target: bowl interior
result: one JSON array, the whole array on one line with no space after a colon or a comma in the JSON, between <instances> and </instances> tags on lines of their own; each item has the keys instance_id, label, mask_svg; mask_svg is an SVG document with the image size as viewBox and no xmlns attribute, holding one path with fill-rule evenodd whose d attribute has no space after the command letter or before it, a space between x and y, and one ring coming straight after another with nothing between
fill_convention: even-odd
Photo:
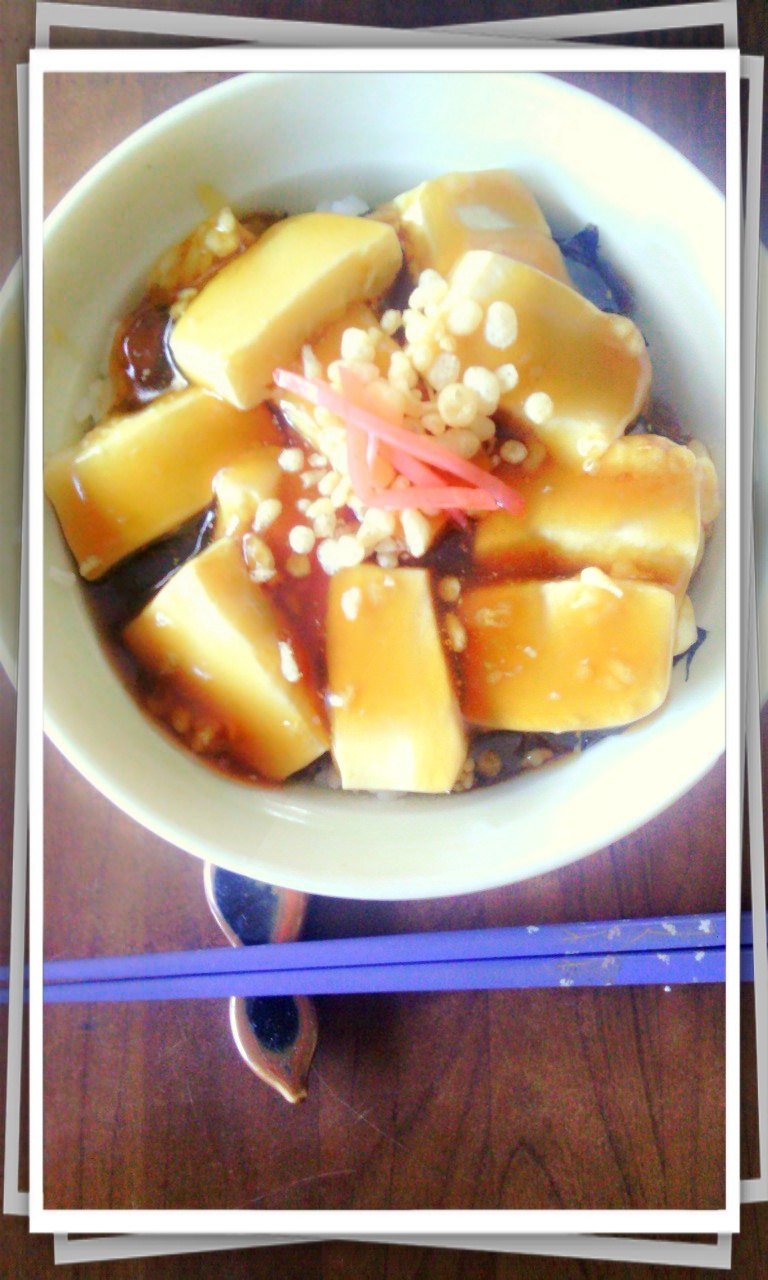
<instances>
[{"instance_id":1,"label":"bowl interior","mask_svg":"<svg viewBox=\"0 0 768 1280\"><path fill-rule=\"evenodd\" d=\"M656 137L605 104L548 76L409 74L370 74L241 76L184 103L129 139L79 184L49 220L45 237L44 424L46 454L76 438L75 407L105 363L110 324L137 295L151 263L206 215L211 187L238 210L273 204L309 210L320 200L353 192L376 203L443 171L513 167L531 184L557 232L597 223L606 255L633 287L654 363L654 389L712 450L720 478L724 473L724 201L694 169ZM96 786L135 818L183 849L249 875L316 893L368 898L439 896L509 883L589 853L646 821L690 786L724 749L724 519L720 520L695 587L696 620L710 632L687 681L677 666L670 700L660 714L572 759L478 793L447 797L382 798L328 793L297 785L276 793L248 788L214 773L168 743L138 710L105 656L77 587L58 580L71 563L52 512L46 509L44 544L46 728L59 747Z\"/></svg>"}]
</instances>

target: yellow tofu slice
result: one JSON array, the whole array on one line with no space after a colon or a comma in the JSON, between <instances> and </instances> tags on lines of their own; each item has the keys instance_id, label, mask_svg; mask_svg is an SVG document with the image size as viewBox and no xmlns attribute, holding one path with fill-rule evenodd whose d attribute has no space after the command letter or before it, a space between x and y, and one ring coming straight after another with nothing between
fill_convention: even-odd
<instances>
[{"instance_id":1,"label":"yellow tofu slice","mask_svg":"<svg viewBox=\"0 0 768 1280\"><path fill-rule=\"evenodd\" d=\"M664 701L668 692L676 628L675 598L668 589L654 584L609 579L594 567L579 578L559 581L507 582L468 591L458 607L469 638L463 657L464 688L461 707L469 722L489 728L552 733L609 728L625 725L655 711Z\"/></svg>"},{"instance_id":2,"label":"yellow tofu slice","mask_svg":"<svg viewBox=\"0 0 768 1280\"><path fill-rule=\"evenodd\" d=\"M696 459L689 449L651 434L624 436L610 445L590 474L548 457L533 473L503 463L496 473L519 491L525 503L521 516L499 511L482 518L476 526L474 549L477 560L513 576L551 577L595 564L611 576L654 580L669 586L682 599L696 565L701 539L701 481Z\"/></svg>"},{"instance_id":3,"label":"yellow tofu slice","mask_svg":"<svg viewBox=\"0 0 768 1280\"><path fill-rule=\"evenodd\" d=\"M280 446L262 445L250 450L215 475L213 485L217 506L214 534L217 538L243 532L251 527L259 504L269 499L278 499L284 486L285 474L277 462L281 452Z\"/></svg>"},{"instance_id":4,"label":"yellow tofu slice","mask_svg":"<svg viewBox=\"0 0 768 1280\"><path fill-rule=\"evenodd\" d=\"M111 417L87 433L79 443L51 457L45 467L44 489L56 512L68 544L84 578L95 579L141 547L170 532L211 503L214 475L256 442L275 439L275 426L265 406L244 413L198 387L167 393L135 413Z\"/></svg>"},{"instance_id":5,"label":"yellow tofu slice","mask_svg":"<svg viewBox=\"0 0 768 1280\"><path fill-rule=\"evenodd\" d=\"M366 564L338 573L331 579L326 623L328 679L333 754L345 788L379 791L446 792L453 787L466 757L467 745L462 719L441 640L427 571L418 569L385 570Z\"/></svg>"},{"instance_id":6,"label":"yellow tofu slice","mask_svg":"<svg viewBox=\"0 0 768 1280\"><path fill-rule=\"evenodd\" d=\"M237 542L222 538L180 568L138 617L124 631L124 640L142 664L151 671L169 678L187 704L204 713L226 737L229 756L269 780L282 780L321 756L328 748L328 735L306 661L267 591L251 581Z\"/></svg>"},{"instance_id":7,"label":"yellow tofu slice","mask_svg":"<svg viewBox=\"0 0 768 1280\"><path fill-rule=\"evenodd\" d=\"M329 213L312 213L284 219L268 230L251 247L223 267L190 303L172 331L170 344L174 360L190 381L209 388L240 408L250 407L266 396L275 367L293 362L303 343L355 301L375 299L388 287L401 265L402 252L394 229L376 221Z\"/></svg>"},{"instance_id":8,"label":"yellow tofu slice","mask_svg":"<svg viewBox=\"0 0 768 1280\"><path fill-rule=\"evenodd\" d=\"M445 276L466 251L484 249L520 260L547 273L567 285L570 281L560 250L532 193L518 175L506 170L487 170L471 173L452 173L428 181L396 198L393 204L399 215L409 263L417 273L429 266Z\"/></svg>"},{"instance_id":9,"label":"yellow tofu slice","mask_svg":"<svg viewBox=\"0 0 768 1280\"><path fill-rule=\"evenodd\" d=\"M472 299L485 309L493 303L509 304L518 320L505 343L504 327L488 342L484 323L473 334L456 338L456 351L464 367L475 364L492 369L511 363L517 369L518 383L501 396L500 409L526 437L538 438L553 455L572 465L589 467L638 415L647 399L651 378L651 364L641 333L629 318L603 313L579 293L526 264L480 249L465 254L450 275L450 290L444 306L446 310L459 300Z\"/></svg>"}]
</instances>

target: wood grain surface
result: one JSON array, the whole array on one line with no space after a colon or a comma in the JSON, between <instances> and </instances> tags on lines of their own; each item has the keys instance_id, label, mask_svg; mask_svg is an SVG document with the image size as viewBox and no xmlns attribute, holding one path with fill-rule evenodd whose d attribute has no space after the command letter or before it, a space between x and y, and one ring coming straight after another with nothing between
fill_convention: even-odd
<instances>
[{"instance_id":1,"label":"wood grain surface","mask_svg":"<svg viewBox=\"0 0 768 1280\"><path fill-rule=\"evenodd\" d=\"M320 1044L305 1104L291 1110L252 1076L234 1050L224 1003L49 1009L45 1018L45 1202L47 1208L717 1208L724 1202L724 998L716 987L595 991L467 993L320 1000ZM682 801L638 833L576 865L512 888L433 903L365 904L319 899L312 903L307 933L318 936L723 910L724 770L721 763ZM46 750L46 956L218 945L221 937L205 905L200 865L143 830L106 803L49 744ZM285 1249L73 1268L72 1275L94 1277L203 1275L429 1277L643 1276L644 1267L331 1243ZM176 98L180 85L154 77L104 77L98 85L52 76L51 128L46 137L46 203L50 207L101 154ZM667 99L618 80L609 91L618 104L664 135L718 182L723 164L705 130L693 128L703 105L692 86L686 112L674 114ZM472 21L571 10L568 4L381 4L366 6L365 21L393 24ZM741 1002L747 1049L743 1056L742 1175L757 1174L754 1004L748 987ZM198 10L332 21L354 20L350 4L198 4ZM13 694L0 675L0 838L10 848ZM4 1223L10 1275L49 1275L50 1245ZM745 1211L754 1233L741 1245L745 1276L757 1275L766 1249L766 1217L761 1208ZM29 16L3 0L11 57L32 43ZM754 42L765 36L758 4L743 6ZM3 241L3 275L13 261L12 235ZM209 76L187 82L182 96L205 86ZM0 159L13 162L6 131ZM12 119L5 83L3 118Z\"/></svg>"}]
</instances>

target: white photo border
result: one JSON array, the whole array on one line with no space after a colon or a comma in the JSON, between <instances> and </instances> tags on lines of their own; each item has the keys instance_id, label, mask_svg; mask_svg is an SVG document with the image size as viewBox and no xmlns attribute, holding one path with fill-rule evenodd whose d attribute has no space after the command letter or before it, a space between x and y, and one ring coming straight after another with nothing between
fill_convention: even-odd
<instances>
[{"instance_id":1,"label":"white photo border","mask_svg":"<svg viewBox=\"0 0 768 1280\"><path fill-rule=\"evenodd\" d=\"M553 20L543 19L495 24L495 28L506 27L510 36L515 32L521 34L519 27L537 27L525 33L532 37L539 33L541 22L558 24L557 31L552 27L546 33L557 39L569 35L588 35L586 27L594 24L594 30L588 34L607 34L609 30L643 28L648 30L666 26L699 26L722 21L726 35L726 44L736 44L736 5L725 0L724 3L697 4L648 10L633 10L619 14L614 13L567 15ZM104 1250L97 1256L112 1257L144 1256L148 1253L164 1253L188 1251L200 1252L200 1240L193 1241L183 1237L175 1237L170 1248L171 1238L163 1239L163 1248L158 1237L120 1237L109 1240L100 1239L67 1241L66 1237L56 1236L56 1262L72 1262L81 1260L79 1251L82 1250L82 1260L95 1260L93 1249ZM651 1258L646 1252L642 1260L664 1262L677 1262L687 1265L729 1266L730 1256L730 1238L721 1237L717 1246L687 1244L679 1246L669 1241L665 1255ZM62 25L70 25L77 8L78 26L89 27L101 25L100 17L107 12L103 6L85 5L79 6L38 4L38 42L46 42L47 30L40 26L42 16L39 11L47 11L52 26L56 17L60 17ZM9 1187L18 1186L18 1103L15 1110L8 1110L8 1116L16 1115L16 1151L9 1161L9 1123L6 1132L5 1190L6 1194L5 1212L26 1213L27 1194L15 1190L13 1203L9 1203ZM20 898L23 904L24 896L19 889L26 877L26 824L25 820L23 839L14 839L14 903ZM198 16L186 13L162 14L169 23L165 33L182 35L195 34L189 27ZM221 16L214 19L216 29L210 32L218 38L249 38L253 33L232 35L232 24L237 19ZM12 1041L16 1041L20 1050L21 1038L21 1018L19 1009L18 1023L9 1018L9 1100L12 1077L11 1057ZM765 1129L763 1111L764 1099L761 1094L760 1103L761 1163L761 1184L765 1184L764 1135ZM21 933L16 929L17 938L12 946L12 972L14 954L23 955L23 905L21 916ZM130 10L130 30L136 30L146 17L146 11ZM579 1245L579 1251L570 1256L597 1257L597 1253L591 1250L584 1252L584 1237L572 1237L574 1243ZM761 1041L758 1027L758 1062L766 1066L766 1046ZM744 1194L755 1181L742 1183L742 1199L765 1198L763 1185L761 1195ZM761 821L760 832L762 838L762 797L759 793L756 800ZM619 1250L615 1259L630 1260L630 1254ZM755 892L755 869L753 860L753 900L760 900ZM766 996L765 972L762 977L763 1004ZM660 1242L626 1241L627 1246L635 1243L642 1245ZM753 150L754 131L750 130L750 154ZM263 24L260 19L245 19L250 24ZM531 1246L528 1252L544 1252L544 1249ZM626 19L626 27L622 21L620 28L615 27L616 20ZM19 1051L17 1077L20 1084L20 1055ZM25 135L20 118L20 135L22 142ZM758 973L756 963L756 1000L758 996ZM11 1026L19 1028L16 1036L11 1036ZM460 1239L450 1241L456 1248L461 1244ZM765 897L764 877L763 873L762 901ZM495 1247L489 1238L486 1248ZM221 1247L218 1243L214 1246L211 1242L206 1248ZM238 1237L241 1247L245 1247L245 1241ZM727 1244L727 1261L723 1253ZM564 1244L567 1238L561 1237L560 1242ZM359 34L369 34L361 28ZM759 720L757 741L759 750ZM757 171L759 183L759 158ZM753 851L758 846L753 842ZM263 1238L258 1243L267 1243ZM733 32L729 39L729 29Z\"/></svg>"},{"instance_id":2,"label":"white photo border","mask_svg":"<svg viewBox=\"0 0 768 1280\"><path fill-rule=\"evenodd\" d=\"M738 123L739 60L737 51L654 51L582 47L578 49L453 51L430 50L428 67L420 50L398 50L397 72L556 70L643 71L653 62L653 71L719 72L725 74L727 106L727 287L727 362L730 372L738 367L739 293L739 230L738 226L739 152ZM42 926L40 863L42 854L41 807L33 802L30 807L30 1020L32 1070L30 1223L32 1231L121 1231L138 1219L139 1230L209 1231L214 1217L223 1230L232 1231L231 1212L159 1211L61 1211L44 1209L39 1173L42 1162ZM40 432L42 365L42 129L41 94L45 70L171 71L175 60L169 51L106 50L90 51L38 51L30 54L29 348L30 474L42 465ZM183 70L360 71L388 69L389 63L382 50L332 51L333 67L328 64L329 53L305 49L263 51L239 48L183 51ZM544 1210L526 1212L526 1224L554 1234L587 1231L695 1232L703 1226L699 1211L618 1211ZM324 1211L260 1210L262 1230L302 1236L331 1228L332 1234L391 1232L396 1211L334 1211L331 1225ZM726 583L728 668L740 680L739 467L728 463L726 479L727 507L737 531L728 537ZM41 605L41 496L33 486L29 491L30 635L30 691L38 693L42 686ZM737 931L731 931L726 949L727 1097L738 1097L738 1023L739 949ZM726 1207L708 1214L708 1230L734 1231L739 1221L738 1127L727 1125ZM516 1211L468 1210L451 1212L451 1224L472 1235L511 1229ZM30 797L42 795L42 706L33 695L29 705ZM425 1234L444 1233L445 1213L438 1210L414 1210L407 1213L407 1226ZM730 804L725 826L732 863L741 854L741 804ZM731 746L725 755L729 795L740 795L741 752ZM738 698L727 699L727 742L743 743ZM734 865L727 876L727 911L738 913L740 874ZM738 421L739 377L728 375L727 402L729 418ZM242 1231L253 1232L253 1222L242 1219ZM732 432L730 448L738 447Z\"/></svg>"}]
</instances>

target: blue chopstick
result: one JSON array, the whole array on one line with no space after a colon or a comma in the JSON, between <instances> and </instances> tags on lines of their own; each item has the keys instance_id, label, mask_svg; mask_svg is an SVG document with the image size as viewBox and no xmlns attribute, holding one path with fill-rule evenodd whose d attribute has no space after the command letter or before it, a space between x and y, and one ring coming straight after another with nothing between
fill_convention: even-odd
<instances>
[{"instance_id":1,"label":"blue chopstick","mask_svg":"<svg viewBox=\"0 0 768 1280\"><path fill-rule=\"evenodd\" d=\"M50 1003L202 998L236 995L311 995L395 991L521 989L554 987L702 983L723 982L725 974L725 917L720 913L685 916L353 938L153 954L54 961L44 964L44 999ZM753 977L752 918L746 913L741 920L742 980ZM0 992L0 1002L7 1000L7 985Z\"/></svg>"},{"instance_id":2,"label":"blue chopstick","mask_svg":"<svg viewBox=\"0 0 768 1280\"><path fill-rule=\"evenodd\" d=\"M298 970L302 972L314 968L405 964L619 953L627 951L667 951L680 948L710 948L725 945L725 915L717 914L535 926L523 926L291 942L244 948L221 947L177 952L51 961L44 966L44 982L49 983L146 978L221 973ZM741 940L750 943L751 935Z\"/></svg>"},{"instance_id":3,"label":"blue chopstick","mask_svg":"<svg viewBox=\"0 0 768 1280\"><path fill-rule=\"evenodd\" d=\"M190 999L233 996L324 995L394 992L529 989L560 987L591 987L723 983L725 976L725 950L721 946L699 949L679 949L661 953L647 951L572 956L524 957L383 964L367 964L267 971L225 972L45 984L44 995L46 1003Z\"/></svg>"}]
</instances>

